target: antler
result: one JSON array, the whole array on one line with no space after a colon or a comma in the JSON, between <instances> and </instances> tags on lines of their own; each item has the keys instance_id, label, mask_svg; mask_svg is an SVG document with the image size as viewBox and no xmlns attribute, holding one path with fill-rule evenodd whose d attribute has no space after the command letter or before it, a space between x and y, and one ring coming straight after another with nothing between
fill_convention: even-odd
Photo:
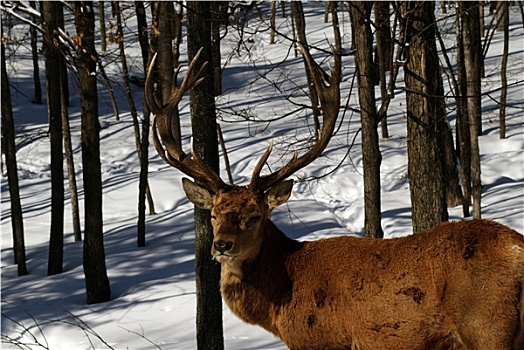
<instances>
[{"instance_id":1,"label":"antler","mask_svg":"<svg viewBox=\"0 0 524 350\"><path fill-rule=\"evenodd\" d=\"M330 67L331 77L327 76L322 69L313 59L308 50L300 44L301 51L308 67L311 73L312 79L317 92L323 114L323 123L322 130L318 130L317 143L310 148L307 152L299 157L296 152L290 162L277 171L266 175L260 175L260 172L268 158L272 150L273 144L271 143L255 167L249 187L251 190L262 192L293 174L298 170L306 166L319 157L326 147L330 140L334 130L340 106L340 96L341 64L340 55L336 53L334 47L331 47L334 59L334 67ZM329 84L325 85L325 76Z\"/></svg>"},{"instance_id":2,"label":"antler","mask_svg":"<svg viewBox=\"0 0 524 350\"><path fill-rule=\"evenodd\" d=\"M155 116L152 123L152 134L155 148L157 152L165 162L178 169L187 175L200 182L210 190L215 193L227 186L213 170L196 155L191 144L191 153L194 158L190 158L181 148L174 138L171 131L171 120L174 108L178 105L185 92L202 82L204 78L200 75L209 62L205 62L194 77L190 78L192 72L201 53L202 49L200 49L188 66L187 72L180 86L173 88L169 99L167 105L160 107L157 103L153 91L153 68L155 64L156 54L154 56L148 68L145 89L145 97L151 111Z\"/></svg>"}]
</instances>

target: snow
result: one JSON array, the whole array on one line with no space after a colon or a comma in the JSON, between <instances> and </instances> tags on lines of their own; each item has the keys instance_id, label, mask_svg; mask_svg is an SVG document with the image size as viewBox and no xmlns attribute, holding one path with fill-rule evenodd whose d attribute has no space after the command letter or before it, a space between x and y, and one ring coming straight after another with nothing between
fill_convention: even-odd
<instances>
[{"instance_id":1,"label":"snow","mask_svg":"<svg viewBox=\"0 0 524 350\"><path fill-rule=\"evenodd\" d=\"M181 173L167 165L150 149L150 184L157 214L147 217L147 247L136 248L137 198L139 166L134 143L133 127L122 88L120 68L116 60L106 69L112 80L121 113L121 121L115 121L106 89L100 83L101 152L106 260L112 293L110 302L86 306L82 259L82 243L73 242L69 196L66 190L64 273L47 277L47 261L50 220L50 172L46 105L32 105L32 71L28 45L19 45L15 53L8 46L8 66L17 134L17 154L29 276L18 277L13 260L9 194L5 175L1 181L1 262L2 334L35 349L152 349L196 349L193 207L184 196L181 186ZM273 169L283 164L295 150L304 147L312 129L305 112L291 113L300 104L307 104L302 58L296 58L289 42L278 36L276 45L269 45L269 34L261 31L268 22L262 23L254 15L244 33L245 47L240 47L241 55L236 53L239 31L231 27L221 47L225 65L223 82L225 94L217 99L219 116L236 184L246 184L257 161L271 140L276 144L270 160ZM290 237L302 240L317 239L344 234L362 235L364 225L362 163L358 115L346 109L337 132L322 157L295 175L296 180L311 179L295 183L292 199L273 213L272 220ZM495 33L487 58L483 91L493 91L482 98L484 135L480 137L483 188L482 215L524 232L524 143L523 54L524 32L518 8L512 6L507 123L507 139L500 140L498 134L499 65L502 49L502 33ZM411 234L411 225L403 92L397 91L389 110L390 139L380 141L383 160L381 169L383 228L387 238ZM224 306L224 334L226 349L286 349L281 342L263 329L243 323ZM324 3L305 3L310 43L327 50L332 36L330 23L323 24ZM82 177L78 94L72 92L70 112L77 177ZM357 108L356 87L349 94L355 68L352 56L344 56L343 63L342 103ZM180 103L185 150L189 148L190 130L188 96ZM126 47L132 75L141 75L138 43ZM344 45L350 41L347 14L340 16ZM290 20L279 18L277 26L285 35L289 34ZM326 55L313 49L314 57L327 72ZM22 39L28 27L21 23L11 30ZM133 87L137 108L141 110L142 88ZM462 219L462 207L448 209L452 219ZM454 100L449 98L449 120L454 126ZM79 180L80 207L83 216L83 188ZM443 37L451 46L455 36L451 31ZM128 30L137 31L131 17L127 23ZM12 344L3 343L3 348L17 348ZM76 81L71 77L71 86L76 89ZM284 98L284 93L292 95L291 101ZM241 110L247 114L245 118L237 115Z\"/></svg>"}]
</instances>

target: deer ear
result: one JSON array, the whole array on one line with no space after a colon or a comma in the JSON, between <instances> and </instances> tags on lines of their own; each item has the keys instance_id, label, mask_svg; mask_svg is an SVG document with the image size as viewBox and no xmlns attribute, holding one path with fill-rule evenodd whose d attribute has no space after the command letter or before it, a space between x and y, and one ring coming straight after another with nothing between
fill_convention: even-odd
<instances>
[{"instance_id":1,"label":"deer ear","mask_svg":"<svg viewBox=\"0 0 524 350\"><path fill-rule=\"evenodd\" d=\"M286 202L290 197L293 185L293 180L287 180L278 183L269 190L266 194L266 200L268 204L270 212L275 208Z\"/></svg>"},{"instance_id":2,"label":"deer ear","mask_svg":"<svg viewBox=\"0 0 524 350\"><path fill-rule=\"evenodd\" d=\"M211 209L213 202L213 195L210 191L205 188L186 178L182 178L183 188L185 192L188 199L195 205L203 209Z\"/></svg>"}]
</instances>

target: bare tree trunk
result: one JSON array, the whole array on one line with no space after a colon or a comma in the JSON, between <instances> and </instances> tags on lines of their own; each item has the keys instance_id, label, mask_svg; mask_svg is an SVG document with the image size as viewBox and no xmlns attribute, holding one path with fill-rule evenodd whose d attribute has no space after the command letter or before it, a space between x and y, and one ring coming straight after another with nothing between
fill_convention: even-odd
<instances>
[{"instance_id":1,"label":"bare tree trunk","mask_svg":"<svg viewBox=\"0 0 524 350\"><path fill-rule=\"evenodd\" d=\"M149 54L149 42L148 35L147 31L148 27L145 9L143 1L135 1L135 9L137 21L138 33L138 37L142 55L143 67L145 72L147 71L147 67Z\"/></svg>"},{"instance_id":2,"label":"bare tree trunk","mask_svg":"<svg viewBox=\"0 0 524 350\"><path fill-rule=\"evenodd\" d=\"M100 35L101 49L102 53L106 54L107 48L107 39L105 21L105 1L99 1L98 3L99 15Z\"/></svg>"},{"instance_id":3,"label":"bare tree trunk","mask_svg":"<svg viewBox=\"0 0 524 350\"><path fill-rule=\"evenodd\" d=\"M274 44L275 42L276 21L276 1L271 1L270 4L271 8L270 25L270 44Z\"/></svg>"},{"instance_id":4,"label":"bare tree trunk","mask_svg":"<svg viewBox=\"0 0 524 350\"><path fill-rule=\"evenodd\" d=\"M481 167L478 137L481 133L480 123L481 113L480 70L480 60L481 52L478 23L478 6L476 3L467 1L460 1L458 5L462 7L463 23L464 60L467 84L466 88L468 121L470 132L471 154L471 174L472 186L473 208L473 218L481 219L481 195L482 191L481 176Z\"/></svg>"},{"instance_id":5,"label":"bare tree trunk","mask_svg":"<svg viewBox=\"0 0 524 350\"><path fill-rule=\"evenodd\" d=\"M11 208L11 220L13 236L14 261L17 266L17 271L19 276L28 274L26 263L26 259L24 235L23 217L19 189L16 154L15 131L9 83L6 68L5 44L1 43L1 106L2 138L2 152L5 153L6 160L7 176ZM2 30L2 37L4 37Z\"/></svg>"},{"instance_id":6,"label":"bare tree trunk","mask_svg":"<svg viewBox=\"0 0 524 350\"><path fill-rule=\"evenodd\" d=\"M362 145L364 193L364 207L365 211L364 236L371 238L383 238L381 223L380 167L382 158L379 147L377 128L378 124L374 87L373 38L370 24L373 2L350 2L350 9L352 13L353 27L355 31L356 45L356 55L355 59L358 72L358 85L362 132Z\"/></svg>"},{"instance_id":7,"label":"bare tree trunk","mask_svg":"<svg viewBox=\"0 0 524 350\"><path fill-rule=\"evenodd\" d=\"M377 55L376 59L382 102L387 98L387 93L386 72L391 70L392 47L390 21L390 5L388 1L375 1L374 6L375 20L377 29L376 34ZM380 118L382 138L387 139L389 136L387 125L387 111Z\"/></svg>"},{"instance_id":8,"label":"bare tree trunk","mask_svg":"<svg viewBox=\"0 0 524 350\"><path fill-rule=\"evenodd\" d=\"M496 1L496 10L495 14L496 20L496 31L498 32L502 32L504 31L505 21L506 21L505 17L507 14L509 8L508 3L510 2L506 1Z\"/></svg>"},{"instance_id":9,"label":"bare tree trunk","mask_svg":"<svg viewBox=\"0 0 524 350\"><path fill-rule=\"evenodd\" d=\"M144 164L143 159L145 157L142 151L141 143L140 128L138 117L138 113L135 105L131 89L124 45L123 28L121 13L118 1L113 1L112 4L113 12L116 18L116 23L118 34L116 35L122 39L118 41L119 51L119 55L121 62L126 96L132 118L135 135L135 144L140 164L145 165L147 173L147 163ZM139 182L139 200L138 209L137 242L138 247L144 247L146 243L145 232L146 234L145 221L145 198L144 194L148 191L148 196L151 196L146 177L145 180L145 184ZM140 181L144 180L141 167L141 172Z\"/></svg>"},{"instance_id":10,"label":"bare tree trunk","mask_svg":"<svg viewBox=\"0 0 524 350\"><path fill-rule=\"evenodd\" d=\"M33 68L33 76L35 92L34 103L37 104L42 104L42 96L41 85L38 60L39 56L38 51L38 34L36 29L34 26L30 26L31 45ZM36 7L36 1L30 1L30 7L38 11Z\"/></svg>"},{"instance_id":11,"label":"bare tree trunk","mask_svg":"<svg viewBox=\"0 0 524 350\"><path fill-rule=\"evenodd\" d=\"M63 140L68 172L68 179L71 202L72 220L74 242L82 241L79 208L78 194L76 178L76 173L74 163L74 157L71 138L69 117L66 100L67 100L69 95L64 91L69 88L63 84L64 80L62 77L60 86L61 98L61 110L63 133ZM61 78L64 74L67 80L67 69L65 60L62 60L60 67Z\"/></svg>"},{"instance_id":12,"label":"bare tree trunk","mask_svg":"<svg viewBox=\"0 0 524 350\"><path fill-rule=\"evenodd\" d=\"M63 162L63 146L61 100L61 71L60 67L63 59L61 53L54 43L59 40L56 38L58 29L63 21L62 3L57 2L42 2L42 14L45 25L44 46L46 80L47 102L51 155L51 221L48 266L48 275L52 275L62 273L63 269L64 195Z\"/></svg>"},{"instance_id":13,"label":"bare tree trunk","mask_svg":"<svg viewBox=\"0 0 524 350\"><path fill-rule=\"evenodd\" d=\"M305 19L303 9L302 2L298 1L291 1L291 10L292 16L294 20L294 26L296 30L298 40L303 46L307 46L306 27ZM320 112L318 108L318 97L311 77L311 73L306 63L304 62L306 73L307 80L313 114L313 118L314 126L315 137L319 136L318 135L317 131L320 130L320 124L319 120Z\"/></svg>"},{"instance_id":14,"label":"bare tree trunk","mask_svg":"<svg viewBox=\"0 0 524 350\"><path fill-rule=\"evenodd\" d=\"M220 267L210 259L210 253L213 237L209 210L195 208L195 253L197 296L197 314L196 318L197 332L197 349L224 349L224 344L222 320L222 303L219 289ZM191 89L190 94L190 102L191 120L193 132L194 149L199 157L218 173L219 167L216 116L214 96L213 67L207 67L202 74L205 79L203 83ZM190 62L199 50L203 47L202 55L198 64L203 64L204 61L212 62L210 22L211 18L209 2L202 2L192 1L187 3L187 22L188 34L187 38L188 58Z\"/></svg>"},{"instance_id":15,"label":"bare tree trunk","mask_svg":"<svg viewBox=\"0 0 524 350\"><path fill-rule=\"evenodd\" d=\"M443 100L439 67L435 38L436 23L434 12L435 3L422 1L412 2L407 1L402 3L409 46L407 63L405 67L406 94L408 122L408 167L412 209L413 231L415 232L430 228L448 219L443 165L439 142L439 121L443 116Z\"/></svg>"},{"instance_id":16,"label":"bare tree trunk","mask_svg":"<svg viewBox=\"0 0 524 350\"><path fill-rule=\"evenodd\" d=\"M509 50L509 3L506 1L500 1L500 5L501 7L499 11L502 12L501 22L503 27L504 35L504 39L502 59L501 66L501 91L499 109L499 119L500 127L499 134L501 139L506 138L506 110L507 88L507 74L506 74Z\"/></svg>"},{"instance_id":17,"label":"bare tree trunk","mask_svg":"<svg viewBox=\"0 0 524 350\"><path fill-rule=\"evenodd\" d=\"M173 59L174 60L172 47L172 43L174 38L173 27L173 22L176 16L172 2L159 1L157 5L157 10L156 17L158 21L158 29L156 46L158 55L157 59L158 75L162 99L162 104L166 105L170 97L172 87L175 82ZM171 128L174 137L177 142L181 142L180 122L178 112L178 108L174 108Z\"/></svg>"},{"instance_id":18,"label":"bare tree trunk","mask_svg":"<svg viewBox=\"0 0 524 350\"><path fill-rule=\"evenodd\" d=\"M85 201L85 234L83 254L83 264L86 284L87 304L91 304L109 301L111 290L106 268L103 227L101 169L100 158L100 126L98 118L98 99L96 79L96 62L92 57L98 57L94 44L94 22L93 1L79 1L74 3L75 22L77 33L82 39L81 46L79 52L84 53L77 58L76 63L79 81L82 127L82 154Z\"/></svg>"},{"instance_id":19,"label":"bare tree trunk","mask_svg":"<svg viewBox=\"0 0 524 350\"><path fill-rule=\"evenodd\" d=\"M225 18L224 7L227 12L227 2L221 1L210 1L211 7L211 12L212 20L211 24L212 46L212 55L214 75L214 82L215 96L220 96L222 93L222 74L220 42L220 28L225 25L227 25Z\"/></svg>"},{"instance_id":20,"label":"bare tree trunk","mask_svg":"<svg viewBox=\"0 0 524 350\"><path fill-rule=\"evenodd\" d=\"M484 25L485 27L484 16L484 12L485 2L484 0L480 0L479 2L478 0L479 6L479 23L480 33L481 37L485 37L485 30Z\"/></svg>"},{"instance_id":21,"label":"bare tree trunk","mask_svg":"<svg viewBox=\"0 0 524 350\"><path fill-rule=\"evenodd\" d=\"M341 54L340 53L342 49L342 38L340 32L339 22L337 9L338 7L338 1L334 1L330 0L329 1L334 3L330 6L332 21L332 25L333 29L335 46L337 53Z\"/></svg>"},{"instance_id":22,"label":"bare tree trunk","mask_svg":"<svg viewBox=\"0 0 524 350\"><path fill-rule=\"evenodd\" d=\"M110 96L111 103L115 117L115 120L120 121L118 106L116 102L116 99L114 95L114 92L111 85L108 77L106 73L101 59L97 59L99 60L97 61L100 73L103 79L102 79L107 89Z\"/></svg>"}]
</instances>

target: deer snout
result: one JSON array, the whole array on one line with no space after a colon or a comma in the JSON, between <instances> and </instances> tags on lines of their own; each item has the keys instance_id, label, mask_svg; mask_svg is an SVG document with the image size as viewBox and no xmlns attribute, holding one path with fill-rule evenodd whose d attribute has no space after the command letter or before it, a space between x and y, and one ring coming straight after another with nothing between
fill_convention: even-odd
<instances>
[{"instance_id":1,"label":"deer snout","mask_svg":"<svg viewBox=\"0 0 524 350\"><path fill-rule=\"evenodd\" d=\"M233 242L231 241L222 240L218 240L214 242L214 247L219 253L223 254L232 248L233 244Z\"/></svg>"}]
</instances>

